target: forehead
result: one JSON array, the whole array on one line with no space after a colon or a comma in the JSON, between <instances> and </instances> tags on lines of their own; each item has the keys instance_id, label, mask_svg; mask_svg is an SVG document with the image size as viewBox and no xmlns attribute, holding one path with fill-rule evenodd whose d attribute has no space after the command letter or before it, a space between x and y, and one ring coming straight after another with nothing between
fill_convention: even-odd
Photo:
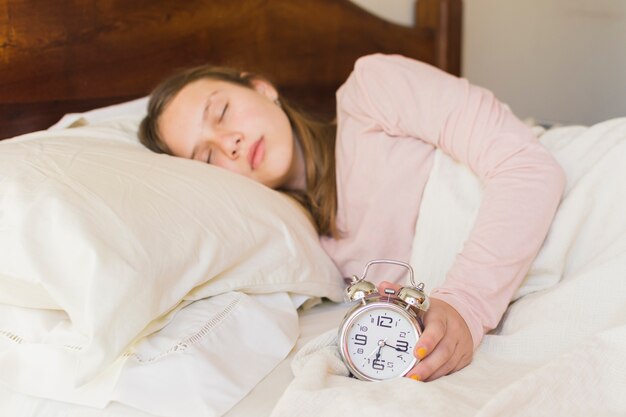
<instances>
[{"instance_id":1,"label":"forehead","mask_svg":"<svg viewBox=\"0 0 626 417\"><path fill-rule=\"evenodd\" d=\"M160 119L173 117L177 118L182 117L190 112L190 110L199 106L205 107L215 95L220 96L227 93L229 96L245 94L253 90L252 88L226 81L207 78L203 78L191 82L178 91L165 105L162 111Z\"/></svg>"},{"instance_id":2,"label":"forehead","mask_svg":"<svg viewBox=\"0 0 626 417\"><path fill-rule=\"evenodd\" d=\"M168 107L189 99L200 98L212 93L220 89L227 88L233 84L224 81L205 78L191 82L183 87L179 92L175 94L165 108L166 111Z\"/></svg>"}]
</instances>

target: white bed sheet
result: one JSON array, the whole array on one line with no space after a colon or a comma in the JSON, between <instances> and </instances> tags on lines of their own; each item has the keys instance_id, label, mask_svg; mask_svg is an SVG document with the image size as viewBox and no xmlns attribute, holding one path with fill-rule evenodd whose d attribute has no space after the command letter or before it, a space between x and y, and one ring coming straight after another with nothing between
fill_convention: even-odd
<instances>
[{"instance_id":1,"label":"white bed sheet","mask_svg":"<svg viewBox=\"0 0 626 417\"><path fill-rule=\"evenodd\" d=\"M591 127L571 126L548 130L540 139L553 153L567 174L567 188L546 241L498 328L486 336L476 351L471 364L458 372L425 384L403 378L371 384L345 377L348 372L338 355L336 332L332 331L315 339L295 356L292 365L295 376L273 411L272 417L358 417L392 415L439 417L456 416L489 417L512 416L626 416L626 404L626 263L626 117L603 122ZM480 200L481 186L471 172L438 151L433 169L424 193L411 261L421 281L430 289L441 281L467 235Z\"/></svg>"},{"instance_id":2,"label":"white bed sheet","mask_svg":"<svg viewBox=\"0 0 626 417\"><path fill-rule=\"evenodd\" d=\"M226 417L264 417L270 415L275 405L293 378L291 362L295 354L303 346L319 335L337 327L348 306L327 301L321 304L298 313L299 337L285 359L280 360L276 366L259 382L250 380L253 386L248 394L225 414ZM222 414L212 414L210 410L200 414L189 409L171 410L151 410L151 397L144 397L144 403L136 404L144 410L116 401L101 409L94 408L29 396L12 391L7 387L0 386L0 416L39 417L170 417L218 416ZM174 368L169 371L163 370L160 378L164 388L170 387L179 392L190 387L177 384L177 373L176 364L173 364ZM207 363L198 357L187 362L186 369L197 365L196 372L212 372L206 369ZM196 388L206 390L205 399L214 400L221 395L212 387ZM259 355L280 355L280 352L263 352L263 347L259 345L259 351L248 360L257 360ZM132 389L133 384L140 384L142 380L133 380L132 375L124 383L127 389ZM242 362L241 370L245 368L246 359L237 353L233 356ZM251 376L242 370L240 376L245 379ZM232 343L223 343L224 349L231 349ZM241 337L241 333L237 334L230 332L234 337ZM296 297L295 302L300 303L303 299ZM264 297L269 301L274 295ZM138 398L134 393L131 398Z\"/></svg>"}]
</instances>

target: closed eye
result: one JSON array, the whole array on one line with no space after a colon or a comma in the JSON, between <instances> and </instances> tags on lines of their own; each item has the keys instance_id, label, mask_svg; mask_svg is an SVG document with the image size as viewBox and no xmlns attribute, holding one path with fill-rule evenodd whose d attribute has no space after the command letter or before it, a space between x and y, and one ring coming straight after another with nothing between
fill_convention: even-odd
<instances>
[{"instance_id":1,"label":"closed eye","mask_svg":"<svg viewBox=\"0 0 626 417\"><path fill-rule=\"evenodd\" d=\"M220 113L219 121L221 122L224 118L228 109L229 105L230 104L226 103L223 109L221 115Z\"/></svg>"}]
</instances>

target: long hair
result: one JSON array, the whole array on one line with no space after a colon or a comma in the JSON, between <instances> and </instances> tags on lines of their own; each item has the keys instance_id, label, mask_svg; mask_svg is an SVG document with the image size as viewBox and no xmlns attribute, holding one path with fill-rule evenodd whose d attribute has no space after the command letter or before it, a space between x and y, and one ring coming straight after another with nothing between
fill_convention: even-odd
<instances>
[{"instance_id":1,"label":"long hair","mask_svg":"<svg viewBox=\"0 0 626 417\"><path fill-rule=\"evenodd\" d=\"M296 139L300 141L305 161L306 191L278 189L297 200L309 213L318 234L337 238L339 234L336 225L337 202L335 172L335 149L336 127L334 122L328 123L317 120L293 106L280 96L280 105L288 117ZM192 82L202 79L210 79L224 81L251 88L255 79L264 79L263 77L229 68L204 65L176 73L162 82L153 90L149 101L147 114L140 124L139 137L142 144L154 152L172 154L160 135L158 128L158 120L167 106L180 90Z\"/></svg>"}]
</instances>

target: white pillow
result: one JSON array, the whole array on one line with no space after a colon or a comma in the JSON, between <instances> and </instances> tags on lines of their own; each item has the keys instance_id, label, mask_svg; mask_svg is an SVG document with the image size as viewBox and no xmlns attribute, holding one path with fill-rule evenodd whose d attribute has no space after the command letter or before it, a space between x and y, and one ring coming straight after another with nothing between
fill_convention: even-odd
<instances>
[{"instance_id":1,"label":"white pillow","mask_svg":"<svg viewBox=\"0 0 626 417\"><path fill-rule=\"evenodd\" d=\"M147 111L147 105L149 100L149 96L136 99L91 110L81 113L72 113L66 114L58 121L48 129L52 130L57 130L73 126L96 125L100 125L120 118L137 117L141 118Z\"/></svg>"},{"instance_id":2,"label":"white pillow","mask_svg":"<svg viewBox=\"0 0 626 417\"><path fill-rule=\"evenodd\" d=\"M34 398L42 398L101 409L115 403L121 403L151 415L182 416L221 416L243 398L287 356L295 344L300 332L297 312L291 296L283 292L268 294L245 294L241 292L230 292L194 302L179 310L166 326L137 342L95 379L76 388L71 374L61 370L52 376L49 372L41 373L41 368L47 369L47 364L38 357L33 361L15 367L4 361L0 375L0 391L0 416L24 415L26 397L19 398L18 392ZM0 328L13 328L17 319L30 325L22 330L22 338L44 331L50 324L54 325L55 316L43 317L36 310L0 304ZM90 416L96 412L63 407L63 415ZM13 409L10 404L19 404L18 409Z\"/></svg>"},{"instance_id":3,"label":"white pillow","mask_svg":"<svg viewBox=\"0 0 626 417\"><path fill-rule=\"evenodd\" d=\"M235 290L251 293L292 292L341 300L342 282L339 273L319 244L318 237L303 210L287 196L245 178L203 163L153 153L138 144L135 133L139 117L129 122L95 125L78 128L39 132L0 142L0 303L32 308L39 314L55 314L55 323L37 337L26 333L27 323L17 322L15 329L0 329L0 335L24 336L20 343L1 343L0 368L9 360L15 366L35 360L40 363L42 379L57 372L72 373L76 385L88 381L118 357L134 340L163 326L166 321L159 318L181 307L182 303Z\"/></svg>"}]
</instances>

